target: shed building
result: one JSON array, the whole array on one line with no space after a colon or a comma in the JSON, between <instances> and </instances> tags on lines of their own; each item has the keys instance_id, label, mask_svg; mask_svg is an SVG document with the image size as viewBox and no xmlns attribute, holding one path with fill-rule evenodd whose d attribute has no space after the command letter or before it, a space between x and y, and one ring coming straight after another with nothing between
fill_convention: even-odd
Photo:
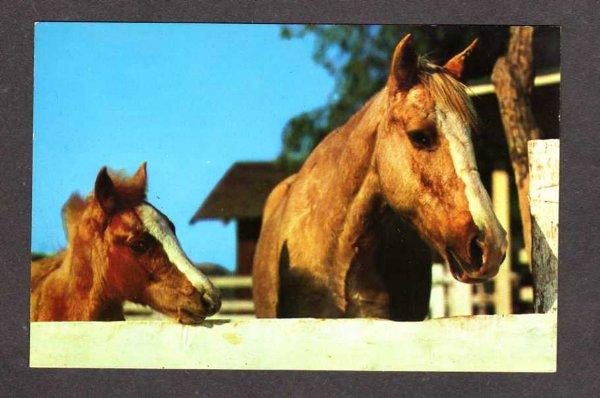
<instances>
[{"instance_id":1,"label":"shed building","mask_svg":"<svg viewBox=\"0 0 600 398\"><path fill-rule=\"evenodd\" d=\"M276 163L272 162L235 162L221 179L191 219L191 224L203 220L220 220L226 223L232 220L236 221L236 274L243 275L251 274L253 258L261 227L263 207L269 194L276 185L291 173Z\"/></svg>"}]
</instances>

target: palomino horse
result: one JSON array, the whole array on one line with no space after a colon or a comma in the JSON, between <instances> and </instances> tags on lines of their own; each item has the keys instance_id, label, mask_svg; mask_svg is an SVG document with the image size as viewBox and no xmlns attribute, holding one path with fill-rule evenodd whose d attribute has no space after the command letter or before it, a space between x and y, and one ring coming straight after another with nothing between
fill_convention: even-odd
<instances>
[{"instance_id":1,"label":"palomino horse","mask_svg":"<svg viewBox=\"0 0 600 398\"><path fill-rule=\"evenodd\" d=\"M441 68L415 55L408 35L398 43L392 58L390 71L386 86L377 93L344 125L330 133L312 152L299 172L280 183L270 194L264 209L262 229L254 260L253 291L257 317L373 317L397 319L423 319L427 314L430 282L425 285L416 311L393 307L413 304L413 299L397 294L402 288L401 272L389 280L389 270L408 267L394 245L406 245L403 250L409 254L412 242L404 242L404 237L390 241L387 221L391 213L398 215L449 263L453 276L460 281L470 283L482 282L496 274L506 252L506 234L492 211L490 199L480 180L470 135L476 116L464 85L459 82L466 56L474 49L476 41ZM412 271L426 275L431 271Z\"/></svg>"},{"instance_id":2,"label":"palomino horse","mask_svg":"<svg viewBox=\"0 0 600 398\"><path fill-rule=\"evenodd\" d=\"M68 240L68 247L54 256L32 262L30 315L31 321L103 321L124 319L122 304L125 300L147 305L185 324L197 323L218 311L220 307L220 294L207 277L194 267L181 248L175 234L175 227L169 219L146 201L146 167L144 163L130 179L108 174L106 167L101 169L96 180L94 194L84 200L74 193L63 208L63 219Z\"/></svg>"}]
</instances>

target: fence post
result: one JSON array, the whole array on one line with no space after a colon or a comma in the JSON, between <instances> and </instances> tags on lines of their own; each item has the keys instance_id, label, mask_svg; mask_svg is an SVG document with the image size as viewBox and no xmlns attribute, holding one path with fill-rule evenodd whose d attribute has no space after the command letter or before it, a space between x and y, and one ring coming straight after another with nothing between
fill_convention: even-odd
<instances>
[{"instance_id":1,"label":"fence post","mask_svg":"<svg viewBox=\"0 0 600 398\"><path fill-rule=\"evenodd\" d=\"M530 204L532 220L532 256L531 260L534 283L534 308L536 312L546 312L557 309L558 238L559 228L558 210L559 206L559 139L550 140L533 140L528 142L528 147L530 174Z\"/></svg>"},{"instance_id":2,"label":"fence post","mask_svg":"<svg viewBox=\"0 0 600 398\"><path fill-rule=\"evenodd\" d=\"M430 318L442 318L446 316L445 277L445 264L436 262L432 263L432 284L430 296L430 302L429 306L430 312Z\"/></svg>"},{"instance_id":3,"label":"fence post","mask_svg":"<svg viewBox=\"0 0 600 398\"><path fill-rule=\"evenodd\" d=\"M458 316L473 315L473 292L472 294L473 287L472 285L460 282L449 276L450 281L448 285L447 295L448 299L448 316Z\"/></svg>"}]
</instances>

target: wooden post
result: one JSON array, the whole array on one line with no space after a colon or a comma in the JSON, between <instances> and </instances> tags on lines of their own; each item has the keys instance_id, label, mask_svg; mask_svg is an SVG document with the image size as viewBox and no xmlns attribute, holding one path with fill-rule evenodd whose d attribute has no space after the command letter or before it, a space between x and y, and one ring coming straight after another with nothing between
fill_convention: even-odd
<instances>
[{"instance_id":1,"label":"wooden post","mask_svg":"<svg viewBox=\"0 0 600 398\"><path fill-rule=\"evenodd\" d=\"M511 260L511 242L510 219L510 199L509 176L507 171L503 170L495 170L492 174L492 193L493 209L500 223L506 231L508 240L507 254L494 281L494 290L495 314L512 314Z\"/></svg>"},{"instance_id":2,"label":"wooden post","mask_svg":"<svg viewBox=\"0 0 600 398\"><path fill-rule=\"evenodd\" d=\"M535 140L528 143L530 170L530 196L532 227L532 270L534 282L534 308L536 312L546 312L557 309L557 297L558 245L559 221L558 217L559 199L559 139L550 140Z\"/></svg>"},{"instance_id":3,"label":"wooden post","mask_svg":"<svg viewBox=\"0 0 600 398\"><path fill-rule=\"evenodd\" d=\"M497 60L492 73L492 79L496 92L512 165L518 190L518 196L522 222L524 239L528 257L531 258L531 225L528 194L529 190L529 179L527 153L527 141L540 138L542 134L535 121L531 106L530 99L533 87L534 75L532 66L533 58L532 44L533 32L533 27L526 26L510 27L511 34L507 54Z\"/></svg>"},{"instance_id":4,"label":"wooden post","mask_svg":"<svg viewBox=\"0 0 600 398\"><path fill-rule=\"evenodd\" d=\"M237 220L236 232L237 238L236 275L251 275L253 259L259 234L260 234L261 220L260 218L241 218Z\"/></svg>"}]
</instances>

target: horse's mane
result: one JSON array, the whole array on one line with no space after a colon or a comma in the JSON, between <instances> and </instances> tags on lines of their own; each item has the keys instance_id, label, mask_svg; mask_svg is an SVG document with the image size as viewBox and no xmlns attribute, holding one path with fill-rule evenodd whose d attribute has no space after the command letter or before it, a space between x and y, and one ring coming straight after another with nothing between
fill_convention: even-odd
<instances>
[{"instance_id":1,"label":"horse's mane","mask_svg":"<svg viewBox=\"0 0 600 398\"><path fill-rule=\"evenodd\" d=\"M468 92L468 87L453 76L445 68L431 62L424 56L418 57L416 77L417 81L421 83L431 96L436 105L444 109L455 111L462 122L470 126L473 130L477 130L478 120L474 107ZM357 112L353 114L345 124L336 130L343 129L347 129L351 130L363 120L369 109L372 108L380 109L383 104L380 100L382 95L385 91L385 87L372 96Z\"/></svg>"},{"instance_id":2,"label":"horse's mane","mask_svg":"<svg viewBox=\"0 0 600 398\"><path fill-rule=\"evenodd\" d=\"M65 256L65 251L63 250L54 255L36 260L32 261L31 272L31 283L30 287L31 291L35 290L37 287L48 275L61 266Z\"/></svg>"},{"instance_id":3,"label":"horse's mane","mask_svg":"<svg viewBox=\"0 0 600 398\"><path fill-rule=\"evenodd\" d=\"M63 222L63 226L65 233L67 241L74 236L75 232L76 225L77 225L81 216L87 205L86 201L77 193L73 193L65 203L62 208L61 213Z\"/></svg>"},{"instance_id":4,"label":"horse's mane","mask_svg":"<svg viewBox=\"0 0 600 398\"><path fill-rule=\"evenodd\" d=\"M142 202L146 199L146 190L145 184L142 184L133 177L127 177L124 172L110 170L109 174L116 193L119 198L120 205L124 207L132 207ZM93 193L84 198L77 193L73 193L65 203L61 209L61 213L65 235L68 243L75 235L76 229L86 209L95 199Z\"/></svg>"},{"instance_id":5,"label":"horse's mane","mask_svg":"<svg viewBox=\"0 0 600 398\"><path fill-rule=\"evenodd\" d=\"M446 69L431 62L425 57L421 56L418 61L418 67L417 78L432 96L435 103L443 108L455 111L461 119L462 122L471 126L475 130L477 126L477 116L470 98L467 91L467 86L452 76Z\"/></svg>"}]
</instances>

